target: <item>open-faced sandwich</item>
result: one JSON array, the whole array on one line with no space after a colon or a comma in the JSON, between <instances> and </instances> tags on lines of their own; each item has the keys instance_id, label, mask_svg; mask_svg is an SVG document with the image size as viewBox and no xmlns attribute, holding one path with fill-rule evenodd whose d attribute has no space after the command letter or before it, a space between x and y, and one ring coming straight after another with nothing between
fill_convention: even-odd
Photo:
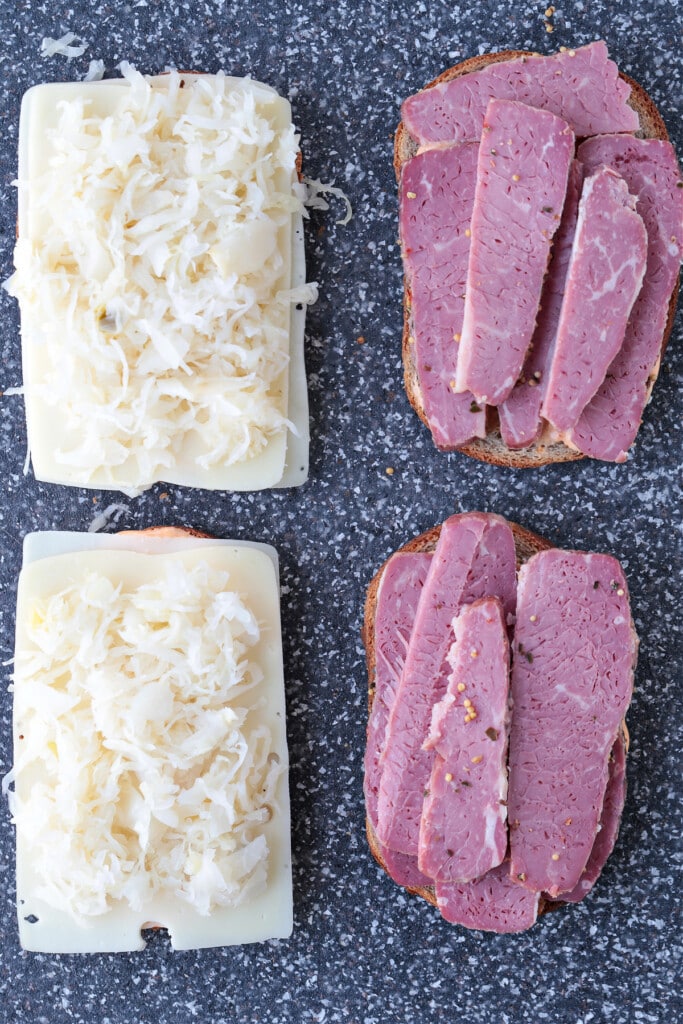
<instances>
[{"instance_id":1,"label":"open-faced sandwich","mask_svg":"<svg viewBox=\"0 0 683 1024\"><path fill-rule=\"evenodd\" d=\"M165 926L175 949L228 945L289 936L292 926L292 892L285 709L276 553L266 545L212 539L188 530L163 528L116 535L37 533L26 536L18 592L14 677L14 792L9 795L17 836L17 894L20 940L25 949L56 953L123 951L144 948L141 928Z\"/></svg>"},{"instance_id":2,"label":"open-faced sandwich","mask_svg":"<svg viewBox=\"0 0 683 1024\"><path fill-rule=\"evenodd\" d=\"M302 484L308 472L308 420L303 348L305 305L316 293L305 281L298 139L292 124L290 104L269 87L250 79L173 72L148 79L122 64L123 77L106 81L41 85L27 91L22 104L19 153L19 217L14 276L7 287L20 301L23 369L29 445L36 478L53 482L136 493L157 481L222 490L246 490Z\"/></svg>"},{"instance_id":3,"label":"open-faced sandwich","mask_svg":"<svg viewBox=\"0 0 683 1024\"><path fill-rule=\"evenodd\" d=\"M617 560L608 555L556 549L536 535L491 513L459 514L408 543L386 561L370 584L366 601L364 633L368 664L370 709L365 760L365 788L368 841L376 860L397 883L437 905L445 920L475 929L503 932L525 931L555 902L578 902L591 890L615 844L625 796L626 712L631 698L637 646L624 575Z\"/></svg>"},{"instance_id":4,"label":"open-faced sandwich","mask_svg":"<svg viewBox=\"0 0 683 1024\"><path fill-rule=\"evenodd\" d=\"M403 354L407 395L441 450L457 449L500 466L529 467L588 456L617 463L625 460L638 430L673 322L683 241L683 186L676 157L656 106L638 84L616 69L602 41L549 56L510 50L476 57L451 68L402 104L402 121L395 136L395 168L399 183L400 231L405 276Z\"/></svg>"}]
</instances>

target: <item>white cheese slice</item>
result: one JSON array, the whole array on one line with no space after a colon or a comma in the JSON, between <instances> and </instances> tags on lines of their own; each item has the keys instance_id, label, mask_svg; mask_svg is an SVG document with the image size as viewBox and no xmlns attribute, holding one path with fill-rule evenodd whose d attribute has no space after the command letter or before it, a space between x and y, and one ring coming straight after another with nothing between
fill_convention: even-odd
<instances>
[{"instance_id":1,"label":"white cheese slice","mask_svg":"<svg viewBox=\"0 0 683 1024\"><path fill-rule=\"evenodd\" d=\"M137 450L130 426L99 441L102 424L124 414L143 407L139 389L129 385L131 408L118 397L112 414L112 394L119 396L119 388L95 381L102 394L102 408L93 405L93 389L88 392L92 416L79 422L56 406L51 380L59 380L67 360L80 358L75 351L67 356L60 352L62 324L56 333L45 319L55 307L64 318L73 316L65 296L63 313L57 301L41 305L45 293L37 288L38 302L31 293L35 256L17 259L18 271L9 286L21 301L23 371L29 447L36 478L50 482L137 493L158 480L180 485L225 490L245 490L297 486L307 480L309 429L304 353L305 308L260 299L249 314L248 332L261 315L269 325L269 338L284 337L283 353L271 350L271 366L287 363L267 387L269 407L259 405L258 423L265 423L266 441L260 448L261 427L251 427L246 453L235 461L207 461L207 453L221 441L221 431L210 427L215 401L195 401L197 427L188 428L186 419L171 444L160 441L161 461L155 466L154 430ZM117 108L129 82L121 80L40 85L26 92L22 104L19 140L19 175L18 248L27 243L42 252L41 243L49 236L53 214L37 201L45 168L61 157L52 129L63 105L82 100L88 115L105 121ZM211 257L224 275L237 274L239 283L267 261L274 266L271 293L305 285L305 262L301 208L292 200L293 213L273 233L264 221L241 225L241 213L223 215L235 219L232 234ZM289 153L293 138L289 103L268 87L252 80L222 77L226 90L248 96L256 116L266 120L274 133L273 152ZM168 300L164 294L139 312L134 326L143 321L151 339L157 338L165 359L174 357L153 313ZM291 191L296 177L294 166L285 173L288 155L271 183L276 190ZM202 375L186 375L182 368L169 375L171 382L190 389L205 387ZM83 439L91 433L101 445L100 454L82 456ZM107 268L112 239L104 233L94 243L96 252L105 252L103 265ZM154 89L168 89L168 75L149 79ZM188 214L188 245L201 233ZM103 269L101 292L112 294L115 287ZM78 388L69 388L64 401L78 403ZM130 347L121 342L122 362L130 364ZM98 170L105 174L109 170L98 150ZM160 414L158 435L163 439L167 427ZM184 78L188 90L197 76ZM87 179L89 164L85 156L83 176ZM263 384L257 380L256 393L263 395ZM155 275L147 273L148 286L153 286ZM84 367L82 377L87 378L94 370ZM216 380L206 379L206 386L216 388ZM251 401L238 392L238 403ZM196 310L187 310L187 316L198 318ZM112 346L121 338L113 331ZM208 83L217 76L200 76ZM78 368L70 376L79 381ZM117 151L112 147L112 165Z\"/></svg>"},{"instance_id":2,"label":"white cheese slice","mask_svg":"<svg viewBox=\"0 0 683 1024\"><path fill-rule=\"evenodd\" d=\"M154 922L168 929L175 950L254 942L291 935L293 917L289 804L284 689L279 612L277 553L267 545L189 537L169 538L143 534L99 535L57 532L28 534L24 543L24 566L19 579L15 665L35 648L28 636L28 622L38 602L95 572L130 589L163 578L164 566L180 562L188 571L202 562L213 570L229 572L230 584L259 624L259 639L247 656L264 674L250 694L249 728L266 727L272 738L270 749L284 769L277 779L270 820L260 826L268 847L267 880L264 889L236 906L214 907L208 916L199 913L187 900L160 888L140 909L133 911L123 900L115 901L104 914L76 920L70 912L55 907L36 894L43 881L36 870L37 858L29 838L31 822L17 817L17 891L20 938L24 949L51 953L112 952L145 948L140 929ZM17 770L14 805L30 809L30 794L42 782L35 760L26 771ZM15 713L15 764L19 764L24 739ZM21 671L15 681L15 703L22 706Z\"/></svg>"}]
</instances>

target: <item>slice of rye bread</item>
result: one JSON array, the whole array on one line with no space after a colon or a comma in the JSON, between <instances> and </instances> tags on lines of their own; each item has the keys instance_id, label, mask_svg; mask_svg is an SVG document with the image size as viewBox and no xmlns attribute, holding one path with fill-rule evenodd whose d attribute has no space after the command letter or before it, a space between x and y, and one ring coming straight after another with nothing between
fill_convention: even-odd
<instances>
[{"instance_id":1,"label":"slice of rye bread","mask_svg":"<svg viewBox=\"0 0 683 1024\"><path fill-rule=\"evenodd\" d=\"M496 465L514 468L530 468L586 458L583 454L559 441L553 441L548 430L544 430L534 444L527 448L518 450L509 448L502 439L496 409L487 407L486 436L453 448L479 460ZM425 426L430 427L425 412L414 360L414 346L408 342L413 333L411 307L411 294L408 281L404 275L404 322L402 344L405 389L410 403ZM656 105L641 85L620 71L618 76L632 87L628 103L638 114L641 127L635 136L669 141L668 132ZM507 50L472 57L448 69L423 88L428 89L441 83L481 69L490 64L535 55L530 51ZM394 169L399 182L403 164L417 153L418 145L402 121L396 131L394 141ZM648 380L648 402L659 371L661 361L673 326L680 279L679 274L670 299L667 322L662 339L660 357Z\"/></svg>"},{"instance_id":2,"label":"slice of rye bread","mask_svg":"<svg viewBox=\"0 0 683 1024\"><path fill-rule=\"evenodd\" d=\"M364 618L361 634L365 648L368 679L368 715L372 709L375 690L376 656L375 641L375 619L378 592L382 576L391 555L381 566L369 584L365 603ZM555 547L551 542L513 522L509 522L515 544L517 570L535 554ZM409 541L397 551L402 552L427 552L435 550L441 530L440 524ZM387 867L382 856L380 845L371 822L366 816L366 834L371 853L381 868L389 874ZM420 896L434 906L437 905L434 887L406 887L407 892ZM541 896L538 913L539 915L561 906L567 906L561 899L551 900ZM622 724L626 753L629 747L629 734L624 720Z\"/></svg>"}]
</instances>

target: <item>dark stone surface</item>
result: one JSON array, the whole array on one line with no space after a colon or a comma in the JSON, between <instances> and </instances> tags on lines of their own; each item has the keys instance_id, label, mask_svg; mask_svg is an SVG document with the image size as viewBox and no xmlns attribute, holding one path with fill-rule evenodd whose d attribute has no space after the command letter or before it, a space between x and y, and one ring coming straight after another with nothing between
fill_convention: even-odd
<instances>
[{"instance_id":1,"label":"dark stone surface","mask_svg":"<svg viewBox=\"0 0 683 1024\"><path fill-rule=\"evenodd\" d=\"M584 462L529 473L508 471L437 453L403 395L400 364L401 286L391 145L400 99L461 58L491 49L526 47L546 52L604 37L621 68L642 82L659 105L681 151L679 3L594 0L558 6L552 35L545 32L544 3L318 2L62 3L0 3L1 278L10 272L15 216L16 137L21 93L39 81L82 78L91 58L102 58L109 73L122 58L151 73L166 66L252 74L291 96L308 174L344 186L354 203L355 219L344 229L333 224L338 210L312 214L307 233L309 277L321 283L321 299L310 311L307 346L313 435L311 481L301 490L237 496L158 487L127 503L122 528L185 522L217 534L272 542L281 554L295 865L295 931L291 941L194 953L172 953L164 935L154 935L142 954L69 958L26 954L19 949L15 924L13 831L6 808L0 817L0 1019L4 1022L119 1024L146 1022L415 1024L461 1021L466 1024L671 1022L681 1020L681 877L683 705L681 670L681 318L631 460L621 467ZM527 934L506 939L447 926L432 908L400 891L373 865L364 840L361 777L366 681L359 629L366 583L390 550L453 511L476 508L500 512L562 545L609 551L621 559L628 574L641 646L636 695L628 718L632 739L629 794L619 844L593 894L580 906L551 914ZM1 659L12 656L15 590L23 534L34 529L86 529L97 511L121 496L39 484L22 473L25 439L22 398L0 399ZM16 304L2 292L0 388L20 383L20 347ZM89 44L82 59L40 59L40 39L71 29ZM11 764L11 696L1 696L2 772Z\"/></svg>"}]
</instances>

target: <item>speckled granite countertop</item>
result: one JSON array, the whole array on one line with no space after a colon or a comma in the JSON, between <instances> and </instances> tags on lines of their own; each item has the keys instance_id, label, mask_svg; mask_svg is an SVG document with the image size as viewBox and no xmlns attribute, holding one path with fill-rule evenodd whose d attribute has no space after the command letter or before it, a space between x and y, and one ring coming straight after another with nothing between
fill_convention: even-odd
<instances>
[{"instance_id":1,"label":"speckled granite countertop","mask_svg":"<svg viewBox=\"0 0 683 1024\"><path fill-rule=\"evenodd\" d=\"M291 97L309 175L344 186L356 213L348 227L335 226L335 212L312 214L307 233L309 277L321 283L321 300L309 312L307 348L312 420L312 466L309 484L297 491L235 496L158 487L127 504L121 527L187 523L217 534L271 542L281 555L293 818L295 930L291 941L174 955L164 935L154 935L142 954L69 958L25 954L19 948L15 923L13 834L5 804L0 815L0 1019L4 1022L122 1024L145 1022L416 1024L455 1020L468 1024L670 1022L682 1020L681 839L683 832L680 757L683 741L680 508L681 502L681 317L633 456L623 467L584 462L523 474L437 453L401 391L401 282L391 144L400 99L447 66L475 53L510 47L549 51L604 37L621 68L641 81L659 105L681 153L681 54L676 1L558 4L552 35L545 30L545 3L481 2L224 2L36 3L0 3L1 278L10 274L15 216L16 142L20 94L38 81L81 78L96 56L111 70L125 57L147 73L166 65L253 74ZM520 938L476 934L448 926L427 904L403 894L372 862L364 840L361 767L367 685L359 629L366 583L389 551L453 511L477 508L499 512L563 545L610 551L621 559L628 573L641 648L636 695L628 720L631 732L630 787L620 841L600 881L585 904L553 914ZM12 653L15 591L23 534L34 529L86 529L97 511L120 496L42 485L22 475L25 439L22 399L1 399L1 660ZM18 318L15 302L1 294L2 388L20 383ZM40 39L71 29L89 45L83 58L39 58ZM2 694L2 773L11 762L11 696Z\"/></svg>"}]
</instances>

